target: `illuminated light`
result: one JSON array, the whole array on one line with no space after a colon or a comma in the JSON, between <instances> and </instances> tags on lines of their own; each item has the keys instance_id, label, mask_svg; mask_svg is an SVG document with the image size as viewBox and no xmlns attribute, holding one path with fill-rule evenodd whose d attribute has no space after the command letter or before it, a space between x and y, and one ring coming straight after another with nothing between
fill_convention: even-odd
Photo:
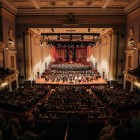
<instances>
[{"instance_id":1,"label":"illuminated light","mask_svg":"<svg viewBox=\"0 0 140 140\"><path fill-rule=\"evenodd\" d=\"M60 35L58 35L57 38L57 40L60 40Z\"/></svg>"},{"instance_id":2,"label":"illuminated light","mask_svg":"<svg viewBox=\"0 0 140 140\"><path fill-rule=\"evenodd\" d=\"M0 85L0 88L3 88L8 85L8 82L6 80L4 83L3 81Z\"/></svg>"},{"instance_id":3,"label":"illuminated light","mask_svg":"<svg viewBox=\"0 0 140 140\"><path fill-rule=\"evenodd\" d=\"M140 83L138 82L134 82L134 85L140 88Z\"/></svg>"}]
</instances>

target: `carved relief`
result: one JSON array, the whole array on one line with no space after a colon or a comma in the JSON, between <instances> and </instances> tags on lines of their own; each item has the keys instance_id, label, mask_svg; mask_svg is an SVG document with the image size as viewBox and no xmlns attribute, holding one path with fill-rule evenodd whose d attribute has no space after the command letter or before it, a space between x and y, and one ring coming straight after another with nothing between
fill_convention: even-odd
<instances>
[{"instance_id":1,"label":"carved relief","mask_svg":"<svg viewBox=\"0 0 140 140\"><path fill-rule=\"evenodd\" d=\"M0 49L4 49L5 48L5 44L2 42L0 42Z\"/></svg>"},{"instance_id":2,"label":"carved relief","mask_svg":"<svg viewBox=\"0 0 140 140\"><path fill-rule=\"evenodd\" d=\"M67 24L76 24L76 20L74 15L72 14L74 13L68 13L67 18L65 22Z\"/></svg>"},{"instance_id":3,"label":"carved relief","mask_svg":"<svg viewBox=\"0 0 140 140\"><path fill-rule=\"evenodd\" d=\"M87 0L85 3L86 6L88 6L92 5L93 0Z\"/></svg>"},{"instance_id":4,"label":"carved relief","mask_svg":"<svg viewBox=\"0 0 140 140\"><path fill-rule=\"evenodd\" d=\"M69 0L68 3L69 7L70 6L74 5L74 0Z\"/></svg>"},{"instance_id":5,"label":"carved relief","mask_svg":"<svg viewBox=\"0 0 140 140\"><path fill-rule=\"evenodd\" d=\"M8 48L11 49L15 49L15 45L14 47L15 43L14 45L13 31L11 27L9 27L8 34Z\"/></svg>"},{"instance_id":6,"label":"carved relief","mask_svg":"<svg viewBox=\"0 0 140 140\"><path fill-rule=\"evenodd\" d=\"M134 40L134 28L132 26L129 31L128 45L129 50L130 49L133 49L135 47Z\"/></svg>"}]
</instances>

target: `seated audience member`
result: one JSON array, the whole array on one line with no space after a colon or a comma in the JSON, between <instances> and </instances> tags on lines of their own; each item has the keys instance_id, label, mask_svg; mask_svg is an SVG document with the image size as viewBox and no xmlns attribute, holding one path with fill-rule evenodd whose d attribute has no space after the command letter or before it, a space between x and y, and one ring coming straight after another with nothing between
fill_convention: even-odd
<instances>
[{"instance_id":1,"label":"seated audience member","mask_svg":"<svg viewBox=\"0 0 140 140\"><path fill-rule=\"evenodd\" d=\"M21 125L18 119L16 118L11 118L11 119L7 121L8 126L9 125L11 125L15 128L14 129L18 134L19 136L21 133Z\"/></svg>"},{"instance_id":2,"label":"seated audience member","mask_svg":"<svg viewBox=\"0 0 140 140\"><path fill-rule=\"evenodd\" d=\"M5 125L6 120L5 119L0 113L0 140L2 139L2 130Z\"/></svg>"},{"instance_id":3,"label":"seated audience member","mask_svg":"<svg viewBox=\"0 0 140 140\"><path fill-rule=\"evenodd\" d=\"M125 128L121 126L117 126L112 132L112 135L111 136L113 140L128 140L127 135L127 129L125 129Z\"/></svg>"},{"instance_id":4,"label":"seated audience member","mask_svg":"<svg viewBox=\"0 0 140 140\"><path fill-rule=\"evenodd\" d=\"M28 131L26 131L22 136L22 140L38 140L38 135Z\"/></svg>"},{"instance_id":5,"label":"seated audience member","mask_svg":"<svg viewBox=\"0 0 140 140\"><path fill-rule=\"evenodd\" d=\"M39 130L35 127L35 121L34 116L29 116L27 119L27 124L24 129L24 131L28 131L32 133L39 134Z\"/></svg>"},{"instance_id":6,"label":"seated audience member","mask_svg":"<svg viewBox=\"0 0 140 140\"><path fill-rule=\"evenodd\" d=\"M20 140L21 139L18 135L16 131L17 130L15 130L13 125L9 125L7 124L2 130L2 140Z\"/></svg>"},{"instance_id":7,"label":"seated audience member","mask_svg":"<svg viewBox=\"0 0 140 140\"><path fill-rule=\"evenodd\" d=\"M107 120L109 121L105 122L105 126L101 129L99 136L99 140L109 140L111 136L112 132L117 125L119 125L119 121L114 117L112 116Z\"/></svg>"},{"instance_id":8,"label":"seated audience member","mask_svg":"<svg viewBox=\"0 0 140 140\"><path fill-rule=\"evenodd\" d=\"M137 116L133 117L131 120L131 127L132 125L131 131L133 136L135 140L140 140L140 111L139 111Z\"/></svg>"}]
</instances>

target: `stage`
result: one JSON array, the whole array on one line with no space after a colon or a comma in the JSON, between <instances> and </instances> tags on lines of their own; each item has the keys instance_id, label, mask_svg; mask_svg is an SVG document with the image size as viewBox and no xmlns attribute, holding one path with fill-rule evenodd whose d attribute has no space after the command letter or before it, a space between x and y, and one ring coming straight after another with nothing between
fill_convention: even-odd
<instances>
[{"instance_id":1,"label":"stage","mask_svg":"<svg viewBox=\"0 0 140 140\"><path fill-rule=\"evenodd\" d=\"M35 84L50 85L52 87L60 86L65 85L66 86L67 85L68 86L73 85L71 86L76 86L76 85L89 87L93 85L106 85L107 83L104 79L100 78L97 79L99 80L88 81L90 82L85 82L75 83L74 81L70 82L63 82L65 83L61 82L57 82L45 81L45 78L40 78L36 80L35 83Z\"/></svg>"}]
</instances>

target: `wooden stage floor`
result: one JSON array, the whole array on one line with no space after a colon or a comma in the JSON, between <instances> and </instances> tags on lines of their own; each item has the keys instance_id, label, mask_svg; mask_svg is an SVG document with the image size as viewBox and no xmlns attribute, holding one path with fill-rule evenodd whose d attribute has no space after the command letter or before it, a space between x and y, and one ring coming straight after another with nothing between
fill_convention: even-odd
<instances>
[{"instance_id":1,"label":"wooden stage floor","mask_svg":"<svg viewBox=\"0 0 140 140\"><path fill-rule=\"evenodd\" d=\"M64 85L83 85L87 86L98 85L106 85L107 83L104 79L100 78L98 80L94 80L91 82L82 82L78 83L72 82L63 82L65 83L61 82L57 82L45 81L45 78L40 78L36 80L35 83L36 84L43 84L55 86Z\"/></svg>"}]
</instances>

